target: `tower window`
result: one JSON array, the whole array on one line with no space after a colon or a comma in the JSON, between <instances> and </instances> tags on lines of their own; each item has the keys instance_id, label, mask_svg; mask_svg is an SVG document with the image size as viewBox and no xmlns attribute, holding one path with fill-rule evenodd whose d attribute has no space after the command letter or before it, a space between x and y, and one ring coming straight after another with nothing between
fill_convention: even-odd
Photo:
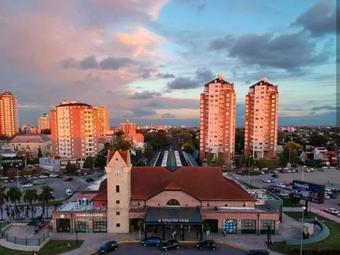
<instances>
[{"instance_id":1,"label":"tower window","mask_svg":"<svg viewBox=\"0 0 340 255\"><path fill-rule=\"evenodd\" d=\"M120 227L120 223L116 223L116 227L119 228Z\"/></svg>"},{"instance_id":2,"label":"tower window","mask_svg":"<svg viewBox=\"0 0 340 255\"><path fill-rule=\"evenodd\" d=\"M174 199L170 199L167 203L168 206L179 206L180 204L178 200Z\"/></svg>"},{"instance_id":3,"label":"tower window","mask_svg":"<svg viewBox=\"0 0 340 255\"><path fill-rule=\"evenodd\" d=\"M116 200L116 204L120 204L120 200Z\"/></svg>"},{"instance_id":4,"label":"tower window","mask_svg":"<svg viewBox=\"0 0 340 255\"><path fill-rule=\"evenodd\" d=\"M116 193L119 193L120 191L120 186L118 185L116 185Z\"/></svg>"}]
</instances>

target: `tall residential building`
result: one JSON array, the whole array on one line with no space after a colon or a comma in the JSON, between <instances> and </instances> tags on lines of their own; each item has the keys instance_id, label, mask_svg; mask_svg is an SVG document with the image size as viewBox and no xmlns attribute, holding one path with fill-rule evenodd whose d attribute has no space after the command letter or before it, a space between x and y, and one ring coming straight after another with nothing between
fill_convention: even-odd
<instances>
[{"instance_id":1,"label":"tall residential building","mask_svg":"<svg viewBox=\"0 0 340 255\"><path fill-rule=\"evenodd\" d=\"M246 157L250 155L254 158L264 158L271 159L276 157L278 133L278 102L279 98L278 89L278 85L270 84L265 77L258 82L250 87L248 94L246 96L245 123L245 130L244 153Z\"/></svg>"},{"instance_id":2,"label":"tall residential building","mask_svg":"<svg viewBox=\"0 0 340 255\"><path fill-rule=\"evenodd\" d=\"M109 113L108 108L105 106L96 106L98 107L94 107L94 117L96 132L96 136L99 138L105 138L106 136L107 130L108 132L110 128Z\"/></svg>"},{"instance_id":3,"label":"tall residential building","mask_svg":"<svg viewBox=\"0 0 340 255\"><path fill-rule=\"evenodd\" d=\"M45 113L39 117L38 122L38 132L40 133L44 130L49 130L50 128L50 121L49 117L47 113Z\"/></svg>"},{"instance_id":4,"label":"tall residential building","mask_svg":"<svg viewBox=\"0 0 340 255\"><path fill-rule=\"evenodd\" d=\"M105 114L102 115L97 108L90 105L73 101L64 101L50 111L50 123L51 131L52 149L53 155L68 158L83 158L96 155L98 150L98 139L101 133L101 132L97 130L103 128L101 124L108 120L103 120Z\"/></svg>"},{"instance_id":5,"label":"tall residential building","mask_svg":"<svg viewBox=\"0 0 340 255\"><path fill-rule=\"evenodd\" d=\"M2 92L4 93L0 93L0 135L3 135L11 137L15 135L18 131L18 113L17 102L14 96L11 92Z\"/></svg>"},{"instance_id":6,"label":"tall residential building","mask_svg":"<svg viewBox=\"0 0 340 255\"><path fill-rule=\"evenodd\" d=\"M225 162L229 162L234 156L235 140L236 110L236 96L234 88L234 84L225 81L222 76L218 75L217 78L208 83L204 86L204 90L200 97L200 156L201 160L205 159L210 152L213 157L217 158L219 154L223 154Z\"/></svg>"},{"instance_id":7,"label":"tall residential building","mask_svg":"<svg viewBox=\"0 0 340 255\"><path fill-rule=\"evenodd\" d=\"M141 149L143 150L145 146L143 134L137 132L137 125L136 123L132 123L128 121L121 123L120 124L120 130L123 131L124 135L124 137L132 142L132 146L137 149Z\"/></svg>"}]
</instances>

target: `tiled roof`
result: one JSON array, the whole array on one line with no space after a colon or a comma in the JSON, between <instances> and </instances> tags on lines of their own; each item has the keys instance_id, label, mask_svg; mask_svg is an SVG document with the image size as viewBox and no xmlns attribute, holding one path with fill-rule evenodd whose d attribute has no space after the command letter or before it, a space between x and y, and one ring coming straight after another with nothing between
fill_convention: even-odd
<instances>
[{"instance_id":1,"label":"tiled roof","mask_svg":"<svg viewBox=\"0 0 340 255\"><path fill-rule=\"evenodd\" d=\"M165 190L182 190L199 200L209 200L244 201L254 201L253 197L237 183L230 179L224 178L219 167L182 167L173 172L161 167L132 167L131 182L132 187L131 192L131 200L146 200ZM107 200L107 184L105 179L102 184L97 195L94 200Z\"/></svg>"},{"instance_id":2,"label":"tiled roof","mask_svg":"<svg viewBox=\"0 0 340 255\"><path fill-rule=\"evenodd\" d=\"M121 156L126 163L128 163L128 153L130 152L126 151L122 151L120 150L118 151ZM114 155L116 151L112 150L110 150L109 149L107 158L107 162L108 164Z\"/></svg>"},{"instance_id":3,"label":"tiled roof","mask_svg":"<svg viewBox=\"0 0 340 255\"><path fill-rule=\"evenodd\" d=\"M46 135L18 135L12 139L11 142L12 143L43 143L48 141L51 139Z\"/></svg>"}]
</instances>

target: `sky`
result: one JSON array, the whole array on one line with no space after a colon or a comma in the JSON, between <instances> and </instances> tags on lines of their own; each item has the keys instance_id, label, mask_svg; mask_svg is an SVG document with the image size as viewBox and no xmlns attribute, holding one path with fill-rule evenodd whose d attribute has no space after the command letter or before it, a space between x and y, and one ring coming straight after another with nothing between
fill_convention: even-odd
<instances>
[{"instance_id":1,"label":"sky","mask_svg":"<svg viewBox=\"0 0 340 255\"><path fill-rule=\"evenodd\" d=\"M199 95L205 84L221 73L226 81L234 83L237 96L237 126L243 126L245 96L250 86L264 76L279 87L279 125L335 125L336 111L336 0L287 0L283 1L261 0L102 0L53 0L49 1L29 0L0 0L0 91L12 91L18 100L20 124L36 125L38 116L65 100L74 100L95 105L107 105L110 110L111 122L113 126L124 120L130 120L142 124L162 124L197 126L199 122Z\"/></svg>"}]
</instances>

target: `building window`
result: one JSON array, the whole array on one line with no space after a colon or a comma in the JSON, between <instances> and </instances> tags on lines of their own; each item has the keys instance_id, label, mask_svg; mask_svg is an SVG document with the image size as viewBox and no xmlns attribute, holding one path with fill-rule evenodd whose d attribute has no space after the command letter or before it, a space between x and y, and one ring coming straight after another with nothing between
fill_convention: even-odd
<instances>
[{"instance_id":1,"label":"building window","mask_svg":"<svg viewBox=\"0 0 340 255\"><path fill-rule=\"evenodd\" d=\"M241 223L241 233L243 234L252 233L256 233L256 220L242 220Z\"/></svg>"},{"instance_id":2,"label":"building window","mask_svg":"<svg viewBox=\"0 0 340 255\"><path fill-rule=\"evenodd\" d=\"M88 221L87 219L76 219L75 222L75 232L87 232L89 230L89 226Z\"/></svg>"},{"instance_id":3,"label":"building window","mask_svg":"<svg viewBox=\"0 0 340 255\"><path fill-rule=\"evenodd\" d=\"M224 231L228 234L236 234L237 230L237 221L233 219L227 219L226 221L225 219L224 226Z\"/></svg>"},{"instance_id":4,"label":"building window","mask_svg":"<svg viewBox=\"0 0 340 255\"><path fill-rule=\"evenodd\" d=\"M120 227L120 223L116 223L116 227L119 228Z\"/></svg>"},{"instance_id":5,"label":"building window","mask_svg":"<svg viewBox=\"0 0 340 255\"><path fill-rule=\"evenodd\" d=\"M120 200L116 200L116 204L120 204Z\"/></svg>"},{"instance_id":6,"label":"building window","mask_svg":"<svg viewBox=\"0 0 340 255\"><path fill-rule=\"evenodd\" d=\"M268 229L270 229L273 234L275 231L275 220L261 220L261 225L260 223L261 229L260 227L261 234L264 234L268 232Z\"/></svg>"},{"instance_id":7,"label":"building window","mask_svg":"<svg viewBox=\"0 0 340 255\"><path fill-rule=\"evenodd\" d=\"M120 211L116 211L116 215L119 216L120 215Z\"/></svg>"},{"instance_id":8,"label":"building window","mask_svg":"<svg viewBox=\"0 0 340 255\"><path fill-rule=\"evenodd\" d=\"M99 218L101 219L94 219L93 222L93 232L107 232L107 223L106 219L105 219Z\"/></svg>"},{"instance_id":9,"label":"building window","mask_svg":"<svg viewBox=\"0 0 340 255\"><path fill-rule=\"evenodd\" d=\"M178 200L174 199L170 199L167 203L168 206L180 206L180 204Z\"/></svg>"},{"instance_id":10,"label":"building window","mask_svg":"<svg viewBox=\"0 0 340 255\"><path fill-rule=\"evenodd\" d=\"M119 193L120 191L120 186L118 185L116 185L116 193Z\"/></svg>"}]
</instances>

